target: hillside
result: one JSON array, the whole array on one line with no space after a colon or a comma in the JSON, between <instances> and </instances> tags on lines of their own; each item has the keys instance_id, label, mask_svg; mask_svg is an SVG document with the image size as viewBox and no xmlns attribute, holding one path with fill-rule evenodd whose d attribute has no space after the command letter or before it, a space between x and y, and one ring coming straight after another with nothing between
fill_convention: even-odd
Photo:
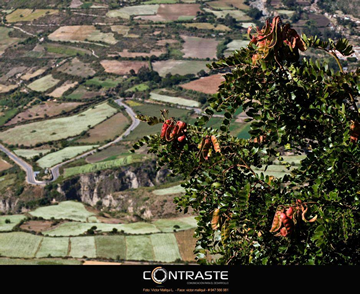
<instances>
[{"instance_id":1,"label":"hillside","mask_svg":"<svg viewBox=\"0 0 360 294\"><path fill-rule=\"evenodd\" d=\"M249 44L248 27L262 26L267 18L278 15L301 33L314 34L335 39L347 37L354 46L355 53L350 57L339 59L346 70L353 70L358 66L360 57L359 1L239 0L198 1L194 0L104 1L57 0L43 1L4 0L0 4L0 166L0 211L4 220L4 229L0 236L0 244L7 244L5 257L31 257L36 264L38 258L53 257L69 257L80 263L85 259L78 254L85 239L89 243L87 259L178 262L193 261L184 245L193 243L192 233L193 223L185 230L173 232L177 222L171 219L187 216L177 210L173 200L183 193L180 179L168 177L168 170L157 171L155 160L144 148L135 154L129 152L136 141L146 135L160 132L160 125L149 126L137 119L135 115L160 116L161 109L168 108L170 116L193 123L208 105L208 101L225 79L223 70L210 70L206 65ZM56 229L73 222L59 218L35 220L31 212L53 204L73 200L83 204L88 211L94 210L94 217L77 233L67 233L56 242L33 229L43 227ZM159 224L156 230L137 237L125 233L110 235L112 228L86 233L96 223L135 224L169 219L168 227L162 231ZM243 111L239 108L232 122L231 134L239 138L249 139L249 124ZM169 238L171 256L163 256L155 250L150 257L146 251L155 244L163 242L163 238ZM127 242L139 247L139 252L116 252L112 248ZM269 175L282 176L287 172L282 164L277 164L266 170ZM306 58L327 59L331 68L336 69L338 64L326 56L308 52ZM218 128L224 116L219 112L207 126ZM27 242L34 247L11 249L16 242ZM5 221L12 214L19 215L19 219L10 220L14 227L5 227ZM283 151L293 165L299 164L299 158ZM71 251L65 251L70 241L74 246ZM185 235L182 245L180 233ZM52 245L58 254L51 252ZM96 252L94 244L100 244ZM45 262L60 262L56 259Z\"/></svg>"}]
</instances>

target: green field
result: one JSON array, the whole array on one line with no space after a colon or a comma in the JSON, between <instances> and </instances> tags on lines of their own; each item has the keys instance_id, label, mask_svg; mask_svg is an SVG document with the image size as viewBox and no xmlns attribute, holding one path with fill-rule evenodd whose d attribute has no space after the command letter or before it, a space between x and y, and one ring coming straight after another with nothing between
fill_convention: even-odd
<instances>
[{"instance_id":1,"label":"green field","mask_svg":"<svg viewBox=\"0 0 360 294\"><path fill-rule=\"evenodd\" d=\"M0 231L11 231L19 222L25 218L25 215L3 215L5 216L0 216ZM7 220L11 222L7 223Z\"/></svg>"},{"instance_id":2,"label":"green field","mask_svg":"<svg viewBox=\"0 0 360 294\"><path fill-rule=\"evenodd\" d=\"M125 7L117 10L110 10L107 14L108 17L118 17L126 19L130 19L130 16L135 15L154 15L158 12L159 5L154 4L156 5L142 5Z\"/></svg>"},{"instance_id":3,"label":"green field","mask_svg":"<svg viewBox=\"0 0 360 294\"><path fill-rule=\"evenodd\" d=\"M78 221L82 222L86 222L88 217L95 215L87 211L82 203L71 201L65 201L60 203L57 205L53 205L41 207L35 210L30 212L31 216L41 217L45 219L52 219L50 218L59 219L66 219Z\"/></svg>"},{"instance_id":4,"label":"green field","mask_svg":"<svg viewBox=\"0 0 360 294\"><path fill-rule=\"evenodd\" d=\"M154 70L158 72L161 77L165 77L169 72L173 75L177 74L181 75L192 74L197 74L199 71L204 70L207 72L210 70L205 66L211 62L207 61L187 60L186 60L167 60L163 61L157 61L153 63L153 66Z\"/></svg>"},{"instance_id":5,"label":"green field","mask_svg":"<svg viewBox=\"0 0 360 294\"><path fill-rule=\"evenodd\" d=\"M6 16L6 20L11 23L11 22L32 21L46 15L50 15L59 13L59 10L49 9L35 9L37 10L29 9L18 9L13 12L9 14Z\"/></svg>"},{"instance_id":6,"label":"green field","mask_svg":"<svg viewBox=\"0 0 360 294\"><path fill-rule=\"evenodd\" d=\"M145 91L149 89L149 86L147 84L143 83L141 84L139 84L132 87L126 90L126 92L138 92Z\"/></svg>"},{"instance_id":7,"label":"green field","mask_svg":"<svg viewBox=\"0 0 360 294\"><path fill-rule=\"evenodd\" d=\"M244 12L240 10L213 10L206 8L203 10L209 13L213 13L217 18L225 18L227 14L234 18L238 21L248 21L253 19L250 17Z\"/></svg>"},{"instance_id":8,"label":"green field","mask_svg":"<svg viewBox=\"0 0 360 294\"><path fill-rule=\"evenodd\" d=\"M57 85L57 84L61 81L56 79L50 74L48 75L43 77L35 81L28 85L29 88L34 91L40 92L44 92Z\"/></svg>"},{"instance_id":9,"label":"green field","mask_svg":"<svg viewBox=\"0 0 360 294\"><path fill-rule=\"evenodd\" d=\"M139 154L133 154L135 155L130 155L120 158L113 160L111 160L78 166L75 167L65 168L64 172L64 176L65 178L79 174L89 173L94 172L101 170L110 169L114 168L128 165L136 162L140 162L144 161L146 156Z\"/></svg>"},{"instance_id":10,"label":"green field","mask_svg":"<svg viewBox=\"0 0 360 294\"><path fill-rule=\"evenodd\" d=\"M0 117L0 126L4 125L6 122L12 118L17 114L19 110L15 108L13 109L12 109L5 111L3 115L1 116Z\"/></svg>"},{"instance_id":11,"label":"green field","mask_svg":"<svg viewBox=\"0 0 360 294\"><path fill-rule=\"evenodd\" d=\"M149 235L145 235L143 236L127 236L126 239L126 259L129 260L139 260L150 261L154 260L153 249L153 245L151 242L150 236Z\"/></svg>"},{"instance_id":12,"label":"green field","mask_svg":"<svg viewBox=\"0 0 360 294\"><path fill-rule=\"evenodd\" d=\"M107 78L95 77L91 79L86 81L85 84L85 85L90 86L90 85L99 86L103 88L108 89L116 87L117 85L123 81L123 78L121 77L116 78L112 79L113 78Z\"/></svg>"},{"instance_id":13,"label":"green field","mask_svg":"<svg viewBox=\"0 0 360 294\"><path fill-rule=\"evenodd\" d=\"M96 256L95 237L91 236L89 237L74 237L70 238L70 251L69 256L76 258L81 258L85 256L88 258L95 258Z\"/></svg>"},{"instance_id":14,"label":"green field","mask_svg":"<svg viewBox=\"0 0 360 294\"><path fill-rule=\"evenodd\" d=\"M38 251L36 255L37 258L46 257L64 257L68 255L69 243L69 238L51 238L47 237L42 240L40 248Z\"/></svg>"},{"instance_id":15,"label":"green field","mask_svg":"<svg viewBox=\"0 0 360 294\"><path fill-rule=\"evenodd\" d=\"M48 168L62 162L67 159L70 159L89 150L96 148L99 145L88 145L86 146L77 146L67 147L59 151L48 154L37 161L37 164L42 168Z\"/></svg>"},{"instance_id":16,"label":"green field","mask_svg":"<svg viewBox=\"0 0 360 294\"><path fill-rule=\"evenodd\" d=\"M125 236L96 236L95 238L96 250L96 254L98 258L120 259L126 259L126 243Z\"/></svg>"},{"instance_id":17,"label":"green field","mask_svg":"<svg viewBox=\"0 0 360 294\"><path fill-rule=\"evenodd\" d=\"M172 4L179 3L179 0L150 0L142 2L142 4L146 5L147 4Z\"/></svg>"},{"instance_id":18,"label":"green field","mask_svg":"<svg viewBox=\"0 0 360 294\"><path fill-rule=\"evenodd\" d=\"M173 232L174 230L178 231L182 230L186 230L194 228L198 225L194 217L182 217L184 218L170 219L159 219L153 222L153 224L157 227L163 232Z\"/></svg>"},{"instance_id":19,"label":"green field","mask_svg":"<svg viewBox=\"0 0 360 294\"><path fill-rule=\"evenodd\" d=\"M60 259L50 258L30 259L9 258L0 258L0 265L81 265L83 261L72 259Z\"/></svg>"},{"instance_id":20,"label":"green field","mask_svg":"<svg viewBox=\"0 0 360 294\"><path fill-rule=\"evenodd\" d=\"M178 186L168 187L170 188L159 189L152 191L153 194L158 195L168 195L173 194L184 193L185 191L185 189L180 185L176 185Z\"/></svg>"},{"instance_id":21,"label":"green field","mask_svg":"<svg viewBox=\"0 0 360 294\"><path fill-rule=\"evenodd\" d=\"M97 231L106 232L111 232L114 228L118 230L118 233L122 231L126 234L144 234L157 233L161 231L153 224L145 222L139 222L127 224L118 224L96 223L88 223L72 222L68 222L60 225L54 229L42 232L44 235L51 236L76 236L84 234L86 231L95 226Z\"/></svg>"},{"instance_id":22,"label":"green field","mask_svg":"<svg viewBox=\"0 0 360 294\"><path fill-rule=\"evenodd\" d=\"M2 27L0 27L0 56L4 53L7 48L21 41L23 39L17 38L13 38L9 37L9 33L14 30L12 28Z\"/></svg>"},{"instance_id":23,"label":"green field","mask_svg":"<svg viewBox=\"0 0 360 294\"><path fill-rule=\"evenodd\" d=\"M175 97L166 95L162 95L152 92L151 94L150 92L150 97L152 100L159 101L167 103L169 103L177 105L192 107L200 107L200 103L196 101L191 100L179 97Z\"/></svg>"},{"instance_id":24,"label":"green field","mask_svg":"<svg viewBox=\"0 0 360 294\"><path fill-rule=\"evenodd\" d=\"M70 46L64 46L57 44L53 44L49 43L43 45L47 52L52 53L60 54L70 56L75 56L79 55L83 56L87 55L91 55L91 52L88 50L80 48L78 48Z\"/></svg>"},{"instance_id":25,"label":"green field","mask_svg":"<svg viewBox=\"0 0 360 294\"><path fill-rule=\"evenodd\" d=\"M35 257L35 255L43 238L43 237L25 233L21 232L13 232L9 233L0 233L0 255L8 257L16 257L31 258Z\"/></svg>"},{"instance_id":26,"label":"green field","mask_svg":"<svg viewBox=\"0 0 360 294\"><path fill-rule=\"evenodd\" d=\"M0 133L0 140L1 140L9 144L22 144L26 146L34 145L38 143L42 143L59 140L78 135L83 131L87 131L91 127L96 125L115 114L117 110L106 103L102 103L81 113L72 116L53 119L17 126Z\"/></svg>"},{"instance_id":27,"label":"green field","mask_svg":"<svg viewBox=\"0 0 360 294\"><path fill-rule=\"evenodd\" d=\"M19 156L23 157L27 159L30 159L41 154L45 155L46 154L50 152L50 149L37 150L35 149L18 149L14 150L14 153Z\"/></svg>"},{"instance_id":28,"label":"green field","mask_svg":"<svg viewBox=\"0 0 360 294\"><path fill-rule=\"evenodd\" d=\"M164 262L173 262L177 260L181 260L181 256L179 250L176 239L174 235L175 234L152 234L154 235L150 235L150 237L153 249L154 255L154 259L155 261Z\"/></svg>"}]
</instances>

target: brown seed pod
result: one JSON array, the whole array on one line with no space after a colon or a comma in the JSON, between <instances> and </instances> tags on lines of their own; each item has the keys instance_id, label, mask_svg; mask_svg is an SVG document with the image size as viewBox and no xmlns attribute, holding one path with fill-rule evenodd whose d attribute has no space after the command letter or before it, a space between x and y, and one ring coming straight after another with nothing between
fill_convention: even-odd
<instances>
[{"instance_id":1,"label":"brown seed pod","mask_svg":"<svg viewBox=\"0 0 360 294\"><path fill-rule=\"evenodd\" d=\"M280 219L281 211L276 211L276 212L273 219L272 225L270 231L270 232L274 232L278 231L281 227L282 223Z\"/></svg>"},{"instance_id":2,"label":"brown seed pod","mask_svg":"<svg viewBox=\"0 0 360 294\"><path fill-rule=\"evenodd\" d=\"M212 143L214 147L215 152L219 152L219 153L221 152L219 143L218 142L217 138L213 135L212 134L211 139Z\"/></svg>"},{"instance_id":3,"label":"brown seed pod","mask_svg":"<svg viewBox=\"0 0 360 294\"><path fill-rule=\"evenodd\" d=\"M215 209L213 213L211 222L211 226L213 230L217 230L219 227L220 210L218 207L217 209Z\"/></svg>"}]
</instances>

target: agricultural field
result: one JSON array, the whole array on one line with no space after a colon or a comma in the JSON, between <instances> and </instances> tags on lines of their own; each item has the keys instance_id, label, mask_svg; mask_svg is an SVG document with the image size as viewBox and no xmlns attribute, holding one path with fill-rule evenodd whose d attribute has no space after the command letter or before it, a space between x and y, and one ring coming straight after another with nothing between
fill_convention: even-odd
<instances>
[{"instance_id":1,"label":"agricultural field","mask_svg":"<svg viewBox=\"0 0 360 294\"><path fill-rule=\"evenodd\" d=\"M47 258L35 258L29 259L9 258L0 258L0 265L81 265L84 263L80 260L72 259L67 259Z\"/></svg>"},{"instance_id":2,"label":"agricultural field","mask_svg":"<svg viewBox=\"0 0 360 294\"><path fill-rule=\"evenodd\" d=\"M158 72L161 77L165 77L167 73L171 73L173 75L180 74L178 75L195 74L202 70L208 72L208 67L207 69L206 64L211 63L208 61L203 61L183 60L166 60L162 61L157 61L153 63L153 66L154 70Z\"/></svg>"},{"instance_id":3,"label":"agricultural field","mask_svg":"<svg viewBox=\"0 0 360 294\"><path fill-rule=\"evenodd\" d=\"M238 21L249 21L253 19L247 15L246 14L246 13L240 10L213 10L206 8L204 8L204 11L214 14L217 18L225 18L226 15L229 15Z\"/></svg>"},{"instance_id":4,"label":"agricultural field","mask_svg":"<svg viewBox=\"0 0 360 294\"><path fill-rule=\"evenodd\" d=\"M46 237L42 239L42 240L40 248L37 252L36 254L36 258L50 257L63 257L68 256L69 244L69 238L48 238Z\"/></svg>"},{"instance_id":5,"label":"agricultural field","mask_svg":"<svg viewBox=\"0 0 360 294\"><path fill-rule=\"evenodd\" d=\"M29 70L23 75L22 74L21 79L27 81L38 76L43 74L48 68L46 67L42 67L44 68L33 68Z\"/></svg>"},{"instance_id":6,"label":"agricultural field","mask_svg":"<svg viewBox=\"0 0 360 294\"><path fill-rule=\"evenodd\" d=\"M79 55L82 56L91 55L91 51L82 48L71 46L67 46L60 44L52 43L48 43L42 45L46 51L46 52L51 53L59 54L63 56L75 56Z\"/></svg>"},{"instance_id":7,"label":"agricultural field","mask_svg":"<svg viewBox=\"0 0 360 294\"><path fill-rule=\"evenodd\" d=\"M16 175L14 174L8 174L1 177L0 178L0 191L2 191L2 192L9 187L14 184L15 184L16 180Z\"/></svg>"},{"instance_id":8,"label":"agricultural field","mask_svg":"<svg viewBox=\"0 0 360 294\"><path fill-rule=\"evenodd\" d=\"M13 165L1 158L0 159L0 172L8 169L12 167Z\"/></svg>"},{"instance_id":9,"label":"agricultural field","mask_svg":"<svg viewBox=\"0 0 360 294\"><path fill-rule=\"evenodd\" d=\"M249 43L249 40L234 40L232 41L225 46L227 46L225 52L224 51L224 56L226 57L232 54L236 50L240 50L240 48L245 47L247 47Z\"/></svg>"},{"instance_id":10,"label":"agricultural field","mask_svg":"<svg viewBox=\"0 0 360 294\"><path fill-rule=\"evenodd\" d=\"M12 257L31 258L35 257L37 251L41 243L43 237L33 235L21 232L13 232L9 233L0 233L0 252L1 256Z\"/></svg>"},{"instance_id":11,"label":"agricultural field","mask_svg":"<svg viewBox=\"0 0 360 294\"><path fill-rule=\"evenodd\" d=\"M0 84L0 94L7 93L17 88L19 86L17 85L6 85Z\"/></svg>"},{"instance_id":12,"label":"agricultural field","mask_svg":"<svg viewBox=\"0 0 360 294\"><path fill-rule=\"evenodd\" d=\"M182 39L184 39L185 43L184 42L182 52L184 53L183 57L186 58L207 59L205 58L215 59L216 57L217 47L219 43L220 42L213 39L194 37L190 36L182 35Z\"/></svg>"},{"instance_id":13,"label":"agricultural field","mask_svg":"<svg viewBox=\"0 0 360 294\"><path fill-rule=\"evenodd\" d=\"M154 260L153 247L150 236L148 235L143 235L141 236L127 236L126 239L126 259L129 260L145 260L150 261Z\"/></svg>"},{"instance_id":14,"label":"agricultural field","mask_svg":"<svg viewBox=\"0 0 360 294\"><path fill-rule=\"evenodd\" d=\"M56 152L50 153L46 155L37 161L37 164L42 168L49 168L68 159L70 159L78 155L95 148L99 146L97 145L88 145L86 146L75 146L67 147L61 150Z\"/></svg>"},{"instance_id":15,"label":"agricultural field","mask_svg":"<svg viewBox=\"0 0 360 294\"><path fill-rule=\"evenodd\" d=\"M66 102L62 103L51 101L47 101L40 104L31 107L19 113L13 118L4 125L9 126L13 125L30 120L42 118L55 116L65 112L68 112L84 104L83 103L75 102Z\"/></svg>"},{"instance_id":16,"label":"agricultural field","mask_svg":"<svg viewBox=\"0 0 360 294\"><path fill-rule=\"evenodd\" d=\"M67 62L59 67L57 70L60 72L62 72L73 76L77 76L81 77L86 78L90 77L96 74L96 71L88 64L81 61L76 57L71 60L71 62Z\"/></svg>"},{"instance_id":17,"label":"agricultural field","mask_svg":"<svg viewBox=\"0 0 360 294\"><path fill-rule=\"evenodd\" d=\"M51 119L39 122L30 123L25 125L20 125L0 133L0 140L8 144L22 144L25 146L29 146L50 141L55 141L75 136L79 134L83 131L86 131L90 128L96 125L115 114L117 110L106 103L103 103L73 116ZM75 129L74 126L78 126Z\"/></svg>"},{"instance_id":18,"label":"agricultural field","mask_svg":"<svg viewBox=\"0 0 360 294\"><path fill-rule=\"evenodd\" d=\"M173 235L175 234L153 234L149 236L152 244L154 255L154 259L155 261L164 262L173 262L177 260L181 260L181 257L175 236Z\"/></svg>"},{"instance_id":19,"label":"agricultural field","mask_svg":"<svg viewBox=\"0 0 360 294\"><path fill-rule=\"evenodd\" d=\"M100 87L106 89L114 88L115 87L120 83L124 80L123 79L122 77L114 78L98 77L94 77L94 78L87 80L85 83L86 86L90 86L92 85Z\"/></svg>"},{"instance_id":20,"label":"agricultural field","mask_svg":"<svg viewBox=\"0 0 360 294\"><path fill-rule=\"evenodd\" d=\"M70 42L98 42L115 45L118 41L114 37L114 33L103 33L95 28L95 26L91 25L82 25L78 26L65 26L61 27L52 33L48 36L49 40L53 41Z\"/></svg>"},{"instance_id":21,"label":"agricultural field","mask_svg":"<svg viewBox=\"0 0 360 294\"><path fill-rule=\"evenodd\" d=\"M130 19L131 16L142 15L155 15L159 9L159 5L140 5L138 6L132 6L126 7L116 10L112 10L107 13L107 16L111 18L119 18Z\"/></svg>"},{"instance_id":22,"label":"agricultural field","mask_svg":"<svg viewBox=\"0 0 360 294\"><path fill-rule=\"evenodd\" d=\"M64 178L70 177L75 175L82 174L90 173L102 170L115 168L123 166L126 166L133 163L140 162L144 161L147 157L139 154L134 154L136 155L130 155L126 156L113 160L111 160L89 164L74 167L66 168L65 167L64 174Z\"/></svg>"},{"instance_id":23,"label":"agricultural field","mask_svg":"<svg viewBox=\"0 0 360 294\"><path fill-rule=\"evenodd\" d=\"M149 89L149 87L146 83L142 83L137 85L136 85L126 90L126 92L140 92L145 91ZM133 105L128 104L131 106ZM131 102L133 101L128 101ZM137 103L136 101L135 103Z\"/></svg>"},{"instance_id":24,"label":"agricultural field","mask_svg":"<svg viewBox=\"0 0 360 294\"><path fill-rule=\"evenodd\" d=\"M208 2L208 5L212 7L212 8L224 10L234 9L235 8L245 11L250 9L250 6L246 4L245 5L245 0L220 0L218 1Z\"/></svg>"},{"instance_id":25,"label":"agricultural field","mask_svg":"<svg viewBox=\"0 0 360 294\"><path fill-rule=\"evenodd\" d=\"M191 230L179 231L178 231L174 234L177 241L178 247L181 257L182 261L188 261L190 262L195 260L195 255L193 251L196 246L196 239L193 237L195 232L195 229L189 229Z\"/></svg>"},{"instance_id":26,"label":"agricultural field","mask_svg":"<svg viewBox=\"0 0 360 294\"><path fill-rule=\"evenodd\" d=\"M92 223L70 222L66 222L53 229L43 232L43 234L49 236L53 237L64 236L75 236L84 234L88 230L92 228L92 227L96 227L96 231L107 232L111 232L115 228L119 232L123 231L126 234L134 235L141 234L146 234L157 233L161 232L155 225L145 222L140 222L125 224L116 224L98 223L100 222Z\"/></svg>"},{"instance_id":27,"label":"agricultural field","mask_svg":"<svg viewBox=\"0 0 360 294\"><path fill-rule=\"evenodd\" d=\"M121 143L114 144L109 147L102 150L91 155L87 157L86 158L86 162L89 163L93 163L101 161L109 160L113 160L119 157L126 155L130 155L133 154L128 151L130 150L132 145L121 142Z\"/></svg>"},{"instance_id":28,"label":"agricultural field","mask_svg":"<svg viewBox=\"0 0 360 294\"><path fill-rule=\"evenodd\" d=\"M30 212L30 215L43 218L48 220L52 218L57 219L67 219L82 222L86 222L88 217L95 215L84 208L84 204L78 202L70 201L64 201L56 205L52 205L48 206L40 207L35 210Z\"/></svg>"},{"instance_id":29,"label":"agricultural field","mask_svg":"<svg viewBox=\"0 0 360 294\"><path fill-rule=\"evenodd\" d=\"M96 250L97 257L105 258L110 259L126 259L126 240L125 236L96 236L95 238Z\"/></svg>"},{"instance_id":30,"label":"agricultural field","mask_svg":"<svg viewBox=\"0 0 360 294\"><path fill-rule=\"evenodd\" d=\"M39 92L45 92L51 88L52 88L58 84L61 81L56 79L50 74L49 74L29 84L28 86L31 90Z\"/></svg>"},{"instance_id":31,"label":"agricultural field","mask_svg":"<svg viewBox=\"0 0 360 294\"><path fill-rule=\"evenodd\" d=\"M156 22L166 22L180 20L190 20L194 19L198 12L200 12L200 4L159 4L158 8L155 15L139 15L134 17L135 19L139 19L151 21ZM157 5L152 5L155 6Z\"/></svg>"},{"instance_id":32,"label":"agricultural field","mask_svg":"<svg viewBox=\"0 0 360 294\"><path fill-rule=\"evenodd\" d=\"M169 195L173 194L184 193L185 191L185 189L180 185L179 185L171 187L162 189L157 189L151 192L154 194L157 195Z\"/></svg>"},{"instance_id":33,"label":"agricultural field","mask_svg":"<svg viewBox=\"0 0 360 294\"><path fill-rule=\"evenodd\" d=\"M14 153L19 156L27 159L31 159L35 157L36 156L44 155L50 152L50 149L17 149L13 151L15 152Z\"/></svg>"},{"instance_id":34,"label":"agricultural field","mask_svg":"<svg viewBox=\"0 0 360 294\"><path fill-rule=\"evenodd\" d=\"M152 92L150 94L150 98L153 100L162 102L167 103L184 106L191 107L200 107L200 103L196 101L191 100L179 97L175 97L166 95L162 95Z\"/></svg>"},{"instance_id":35,"label":"agricultural field","mask_svg":"<svg viewBox=\"0 0 360 294\"><path fill-rule=\"evenodd\" d=\"M228 27L222 24L201 23L200 23L184 23L186 24L182 24L187 28L196 28L199 30L206 30L223 31L230 31L232 30Z\"/></svg>"},{"instance_id":36,"label":"agricultural field","mask_svg":"<svg viewBox=\"0 0 360 294\"><path fill-rule=\"evenodd\" d=\"M46 15L51 15L60 13L59 12L59 10L49 9L34 9L36 10L30 9L16 9L16 10L6 16L6 21L10 23L17 22L27 22L35 20L42 17Z\"/></svg>"},{"instance_id":37,"label":"agricultural field","mask_svg":"<svg viewBox=\"0 0 360 294\"><path fill-rule=\"evenodd\" d=\"M77 258L81 258L85 256L88 258L95 258L96 256L95 237L91 236L87 237L74 237L70 238L70 251L69 256Z\"/></svg>"},{"instance_id":38,"label":"agricultural field","mask_svg":"<svg viewBox=\"0 0 360 294\"><path fill-rule=\"evenodd\" d=\"M151 52L129 52L129 50L127 49L122 50L124 51L118 52L119 56L126 58L147 57L156 56L158 56L157 57L161 55L166 53L166 50L164 49L153 49L149 51Z\"/></svg>"},{"instance_id":39,"label":"agricultural field","mask_svg":"<svg viewBox=\"0 0 360 294\"><path fill-rule=\"evenodd\" d=\"M190 90L201 92L207 94L216 94L221 83L225 80L222 74L216 74L198 79L185 84L180 85L181 87L185 89Z\"/></svg>"},{"instance_id":40,"label":"agricultural field","mask_svg":"<svg viewBox=\"0 0 360 294\"><path fill-rule=\"evenodd\" d=\"M109 60L103 60L99 63L104 67L106 73L111 73L119 75L125 75L130 73L130 70L134 70L137 73L140 68L143 67L149 67L149 66L148 62L142 61L129 61L123 60L125 61Z\"/></svg>"},{"instance_id":41,"label":"agricultural field","mask_svg":"<svg viewBox=\"0 0 360 294\"><path fill-rule=\"evenodd\" d=\"M20 223L21 220L25 219L25 215L2 215L4 216L0 216L0 231L2 232L7 231L11 231L16 225Z\"/></svg>"},{"instance_id":42,"label":"agricultural field","mask_svg":"<svg viewBox=\"0 0 360 294\"><path fill-rule=\"evenodd\" d=\"M113 116L107 120L97 125L93 128L89 130L85 136L76 142L90 144L94 143L103 142L108 140L112 140L116 137L121 135L126 129L130 124L128 118L122 113L118 113Z\"/></svg>"},{"instance_id":43,"label":"agricultural field","mask_svg":"<svg viewBox=\"0 0 360 294\"><path fill-rule=\"evenodd\" d=\"M83 85L80 85L80 86L73 91L73 92L66 96L64 97L73 100L83 100L92 99L104 95L104 93L102 90L98 91L93 91L91 90L87 87Z\"/></svg>"},{"instance_id":44,"label":"agricultural field","mask_svg":"<svg viewBox=\"0 0 360 294\"><path fill-rule=\"evenodd\" d=\"M52 92L48 94L50 96L54 98L58 98L62 97L63 94L70 89L76 87L78 84L78 82L66 81L66 82L61 85L61 86L57 88Z\"/></svg>"}]
</instances>

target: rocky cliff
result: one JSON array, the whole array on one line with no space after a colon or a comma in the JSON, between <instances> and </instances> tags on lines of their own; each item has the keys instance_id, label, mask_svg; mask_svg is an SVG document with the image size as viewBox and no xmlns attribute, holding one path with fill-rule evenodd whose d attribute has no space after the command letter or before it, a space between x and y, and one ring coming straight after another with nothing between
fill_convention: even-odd
<instances>
[{"instance_id":1,"label":"rocky cliff","mask_svg":"<svg viewBox=\"0 0 360 294\"><path fill-rule=\"evenodd\" d=\"M163 197L155 197L143 187L151 187L163 184L169 180L169 170L164 170L156 171L156 165L155 161L149 161L141 164L124 167L114 170L105 170L100 172L84 174L64 181L58 187L57 191L60 193L62 200L77 200L99 208L105 208L106 210L123 212L131 216L137 216L145 219L149 219L155 217L167 217L176 216L177 214L173 201L174 195Z\"/></svg>"}]
</instances>

